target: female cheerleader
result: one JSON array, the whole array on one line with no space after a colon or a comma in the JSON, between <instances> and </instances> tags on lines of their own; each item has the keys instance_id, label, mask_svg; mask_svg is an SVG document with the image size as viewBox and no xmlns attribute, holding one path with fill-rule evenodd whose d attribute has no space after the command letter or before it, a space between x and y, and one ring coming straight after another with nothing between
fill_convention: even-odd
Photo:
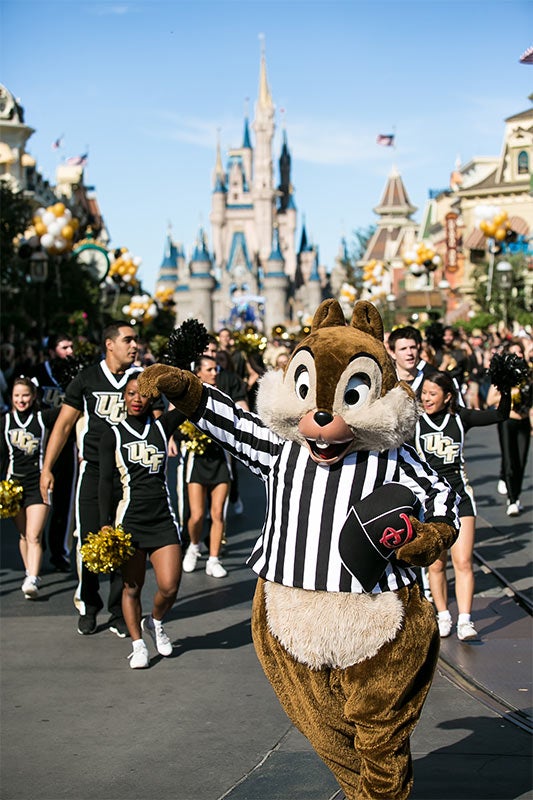
<instances>
[{"instance_id":1,"label":"female cheerleader","mask_svg":"<svg viewBox=\"0 0 533 800\"><path fill-rule=\"evenodd\" d=\"M508 417L510 409L510 396L507 392L502 395L498 409L479 411L458 406L457 391L450 373L437 371L423 381L421 399L424 412L417 422L415 442L419 454L430 464L440 477L444 477L459 496L460 533L451 550L455 579L455 590L458 609L457 636L462 641L476 639L477 632L471 620L471 614L474 591L473 556L476 508L473 493L466 476L464 460L464 436L471 427L493 424ZM429 584L437 612L440 636L444 638L450 635L452 628L452 620L448 607L448 597L446 575L447 551L443 551L440 556L429 568Z\"/></svg>"},{"instance_id":2,"label":"female cheerleader","mask_svg":"<svg viewBox=\"0 0 533 800\"><path fill-rule=\"evenodd\" d=\"M99 450L100 475L99 484L100 525L122 525L126 533L131 533L135 552L122 566L123 585L122 612L134 647L129 657L131 669L149 667L149 653L142 636L142 630L150 635L160 655L167 656L172 654L173 646L163 627L162 621L176 599L181 576L181 539L178 525L171 507L166 478L167 448L169 439L185 418L178 410L166 412L155 420L151 408L152 400L139 394L137 383L138 371L130 375L124 389L124 399L127 417L117 425L108 427L101 439ZM142 618L141 594L145 579L147 556L153 566L157 587L150 616ZM119 471L123 494L113 520L113 474L116 467Z\"/></svg>"},{"instance_id":3,"label":"female cheerleader","mask_svg":"<svg viewBox=\"0 0 533 800\"><path fill-rule=\"evenodd\" d=\"M498 491L507 495L507 507L506 512L508 516L518 516L523 510L520 498L527 465L532 431L531 418L533 402L533 370L526 365L525 352L521 340L512 340L503 350L503 354L512 354L523 362L526 373L522 381L511 388L511 410L508 418L498 423L498 430L501 453L501 465L500 472L503 482L503 492L499 486ZM500 394L496 386L491 386L487 398L487 405L492 406L499 402Z\"/></svg>"},{"instance_id":4,"label":"female cheerleader","mask_svg":"<svg viewBox=\"0 0 533 800\"><path fill-rule=\"evenodd\" d=\"M23 486L22 507L13 519L19 534L19 544L21 556L25 567L26 576L21 588L26 599L34 599L38 596L40 580L39 576L43 557L42 536L51 505L43 503L39 483L47 436L59 413L59 409L38 410L36 385L27 377L21 376L14 379L12 391L12 409L4 416L0 440L2 468L2 473L9 479L16 479Z\"/></svg>"},{"instance_id":5,"label":"female cheerleader","mask_svg":"<svg viewBox=\"0 0 533 800\"><path fill-rule=\"evenodd\" d=\"M200 550L200 540L204 522L206 501L209 493L210 497L210 511L209 556L206 566L206 575L220 579L226 576L227 572L221 563L219 557L223 539L229 493L232 476L229 458L217 443L210 442L203 454L189 453L185 469L185 481L187 485L190 514L188 524L188 531L190 542L183 561L183 570L190 573L195 569ZM205 355L200 357L196 365L195 373L205 384L216 386L217 368L215 359Z\"/></svg>"}]
</instances>

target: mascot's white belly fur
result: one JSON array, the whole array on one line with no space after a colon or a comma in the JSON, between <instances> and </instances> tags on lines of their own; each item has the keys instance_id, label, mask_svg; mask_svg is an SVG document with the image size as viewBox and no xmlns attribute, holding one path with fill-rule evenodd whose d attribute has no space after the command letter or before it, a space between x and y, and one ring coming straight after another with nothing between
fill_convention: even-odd
<instances>
[{"instance_id":1,"label":"mascot's white belly fur","mask_svg":"<svg viewBox=\"0 0 533 800\"><path fill-rule=\"evenodd\" d=\"M390 592L375 595L313 591L289 587L270 582L265 582L265 597L268 625L272 633L295 659L316 670L323 667L345 668L374 656L384 644L394 639L401 627L404 616L404 606L397 594Z\"/></svg>"}]
</instances>

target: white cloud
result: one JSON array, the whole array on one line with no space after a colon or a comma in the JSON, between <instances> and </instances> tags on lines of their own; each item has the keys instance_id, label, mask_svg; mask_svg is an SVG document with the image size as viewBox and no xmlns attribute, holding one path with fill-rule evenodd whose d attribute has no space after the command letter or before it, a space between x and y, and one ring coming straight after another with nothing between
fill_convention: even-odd
<instances>
[{"instance_id":1,"label":"white cloud","mask_svg":"<svg viewBox=\"0 0 533 800\"><path fill-rule=\"evenodd\" d=\"M122 16L129 13L133 10L130 5L111 3L100 3L89 9L92 13L98 16Z\"/></svg>"}]
</instances>

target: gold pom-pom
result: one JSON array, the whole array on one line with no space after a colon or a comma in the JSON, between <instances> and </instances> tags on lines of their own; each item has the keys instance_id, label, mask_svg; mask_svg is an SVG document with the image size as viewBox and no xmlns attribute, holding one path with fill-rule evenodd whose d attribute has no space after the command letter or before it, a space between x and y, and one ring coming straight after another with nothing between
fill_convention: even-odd
<instances>
[{"instance_id":1,"label":"gold pom-pom","mask_svg":"<svg viewBox=\"0 0 533 800\"><path fill-rule=\"evenodd\" d=\"M248 329L244 332L236 332L233 337L236 349L237 349L247 355L262 353L265 349L268 343L268 340L266 336L259 334L253 330Z\"/></svg>"},{"instance_id":2,"label":"gold pom-pom","mask_svg":"<svg viewBox=\"0 0 533 800\"><path fill-rule=\"evenodd\" d=\"M198 455L203 455L207 447L212 441L208 436L200 431L189 421L186 421L178 427L182 434L186 437L184 442L185 446L188 450L197 454Z\"/></svg>"},{"instance_id":3,"label":"gold pom-pom","mask_svg":"<svg viewBox=\"0 0 533 800\"><path fill-rule=\"evenodd\" d=\"M89 533L85 543L80 550L84 565L93 573L110 573L119 567L136 552L132 544L131 534L125 532L121 524L115 528L108 525L102 527L97 534Z\"/></svg>"},{"instance_id":4,"label":"gold pom-pom","mask_svg":"<svg viewBox=\"0 0 533 800\"><path fill-rule=\"evenodd\" d=\"M22 504L23 488L19 482L14 479L8 479L0 482L0 518L7 518L14 517L20 511Z\"/></svg>"}]
</instances>

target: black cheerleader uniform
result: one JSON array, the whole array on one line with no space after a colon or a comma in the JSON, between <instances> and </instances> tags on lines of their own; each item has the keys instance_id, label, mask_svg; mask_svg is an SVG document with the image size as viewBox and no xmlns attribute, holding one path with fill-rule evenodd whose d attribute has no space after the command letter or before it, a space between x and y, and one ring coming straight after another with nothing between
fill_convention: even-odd
<instances>
[{"instance_id":1,"label":"black cheerleader uniform","mask_svg":"<svg viewBox=\"0 0 533 800\"><path fill-rule=\"evenodd\" d=\"M54 484L52 508L47 528L48 543L50 551L50 561L57 567L62 567L67 562L70 548L69 543L71 532L74 526L74 501L78 464L76 440L76 432L74 428L70 433L65 445L57 458L53 468ZM54 408L60 408L66 392L54 376L52 366L62 359L46 360L35 368L33 376L38 383L38 391L40 403L43 409Z\"/></svg>"},{"instance_id":2,"label":"black cheerleader uniform","mask_svg":"<svg viewBox=\"0 0 533 800\"><path fill-rule=\"evenodd\" d=\"M196 483L211 487L221 483L230 483L232 479L232 475L230 458L220 446L214 442L210 442L206 446L205 450L201 455L192 451L187 455L185 481L187 483Z\"/></svg>"},{"instance_id":3,"label":"black cheerleader uniform","mask_svg":"<svg viewBox=\"0 0 533 800\"><path fill-rule=\"evenodd\" d=\"M171 505L166 476L168 441L176 429L185 419L181 412L173 410L156 419L151 416L141 419L130 415L116 426L108 427L102 436L99 448L100 477L99 484L100 524L122 525L126 533L131 533L134 546L150 552L165 545L181 543L179 527ZM122 490L122 496L113 519L113 473L118 469Z\"/></svg>"},{"instance_id":4,"label":"black cheerleader uniform","mask_svg":"<svg viewBox=\"0 0 533 800\"><path fill-rule=\"evenodd\" d=\"M99 468L99 442L110 426L115 426L125 418L123 391L131 372L136 372L138 368L132 367L118 375L112 373L106 362L102 360L81 370L67 386L63 403L74 408L82 414L78 427L78 443L81 460L76 491L76 523L78 543L78 554L89 532L96 533L101 525L98 504ZM95 614L104 606L99 591L99 576L89 571L79 556L78 561L78 573L80 581L75 594L75 604L80 614ZM111 584L108 599L108 609L113 617L121 618L122 577L119 571L110 575ZM115 484L117 502L120 494L120 485L117 477Z\"/></svg>"},{"instance_id":5,"label":"black cheerleader uniform","mask_svg":"<svg viewBox=\"0 0 533 800\"><path fill-rule=\"evenodd\" d=\"M23 487L22 508L43 503L39 485L47 437L59 413L58 408L44 411L29 410L21 413L15 410L9 412L4 416L2 424L1 449L2 474L6 474L7 479L16 479Z\"/></svg>"},{"instance_id":6,"label":"black cheerleader uniform","mask_svg":"<svg viewBox=\"0 0 533 800\"><path fill-rule=\"evenodd\" d=\"M497 409L480 411L460 407L455 414L445 410L432 415L422 413L416 425L415 445L418 452L430 465L440 477L444 477L461 498L458 508L459 517L475 516L477 511L472 488L469 484L465 469L464 454L464 445L465 435L470 428L494 424L508 417L510 406L510 395L504 394Z\"/></svg>"}]
</instances>

